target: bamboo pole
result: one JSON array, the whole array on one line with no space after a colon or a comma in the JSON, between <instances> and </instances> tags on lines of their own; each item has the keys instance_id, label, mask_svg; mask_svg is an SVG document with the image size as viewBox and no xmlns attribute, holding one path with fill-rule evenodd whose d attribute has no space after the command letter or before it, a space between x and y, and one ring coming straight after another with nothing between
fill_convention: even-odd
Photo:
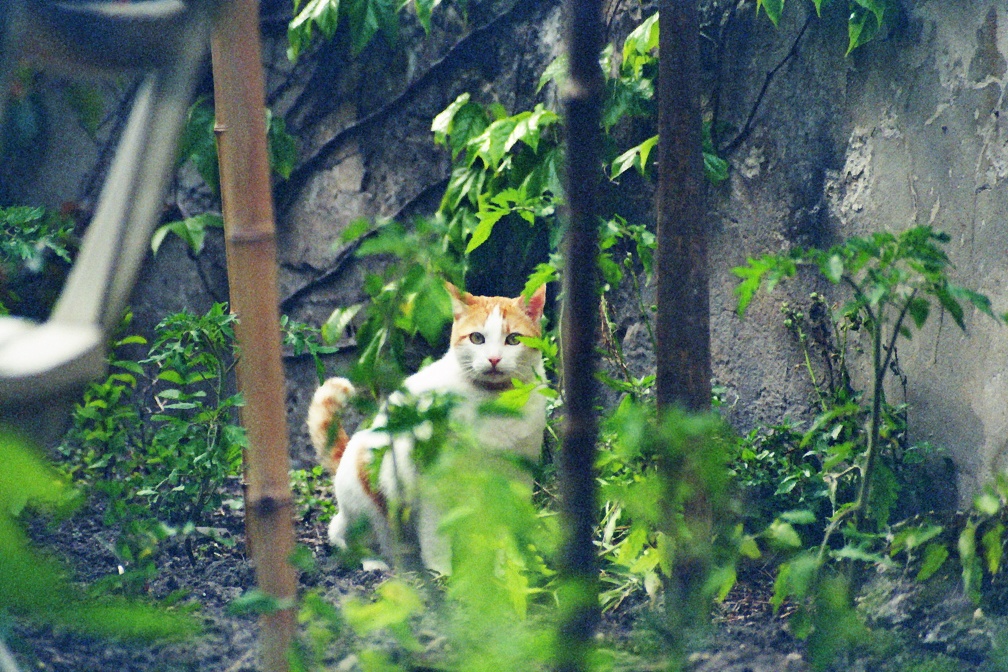
<instances>
[{"instance_id":1,"label":"bamboo pole","mask_svg":"<svg viewBox=\"0 0 1008 672\"><path fill-rule=\"evenodd\" d=\"M563 373L566 414L562 447L558 459L561 517L564 533L560 564L562 611L559 625L556 668L561 672L588 670L588 660L599 618L597 563L592 538L597 516L596 485L594 468L598 428L595 412L594 365L599 302L595 261L598 245L598 210L600 115L603 80L598 61L601 44L601 9L599 0L568 0L566 7L570 79L565 95L567 160L566 175L570 222L566 236L565 295L562 318Z\"/></svg>"},{"instance_id":2,"label":"bamboo pole","mask_svg":"<svg viewBox=\"0 0 1008 672\"><path fill-rule=\"evenodd\" d=\"M264 88L257 0L231 0L222 4L211 43L212 50L217 136L231 309L238 318L235 330L238 343L237 382L246 402L240 414L249 439L245 458L247 543L260 589L278 600L283 608L261 617L261 668L270 672L288 670L287 653L295 631L294 599L296 591L296 574L289 560L294 545L285 408L285 385L282 365L278 305L275 228L270 185L266 138Z\"/></svg>"}]
</instances>

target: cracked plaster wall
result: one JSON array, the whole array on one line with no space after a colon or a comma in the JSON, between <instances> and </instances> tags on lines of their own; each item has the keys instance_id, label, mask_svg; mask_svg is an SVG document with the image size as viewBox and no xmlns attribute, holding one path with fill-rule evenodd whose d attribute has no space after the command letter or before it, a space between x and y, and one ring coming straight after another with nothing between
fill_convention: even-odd
<instances>
[{"instance_id":1,"label":"cracked plaster wall","mask_svg":"<svg viewBox=\"0 0 1008 672\"><path fill-rule=\"evenodd\" d=\"M744 321L735 316L732 268L750 256L795 245L830 245L848 235L929 223L951 234L956 281L990 295L998 312L1008 310L1008 134L1004 127L1008 48L1008 8L1002 0L904 0L905 18L892 33L844 58L846 35L842 3L828 4L825 19L812 21L796 55L770 84L749 136L730 157L731 179L710 192L712 357L716 381L727 388L730 420L741 429L787 417L808 417L810 396L795 344L780 323L779 302L834 288L809 275L756 300ZM340 262L339 232L357 218L428 212L435 208L449 170L447 155L430 141L429 120L463 90L484 102L499 101L511 110L527 105L540 71L558 51L561 32L558 1L473 2L468 25L443 4L431 40L406 32L406 54L361 67L321 51L293 66L286 61L282 30L266 40L270 102L297 135L303 160L328 143L334 148L292 184L278 187L277 217L284 310L305 321L321 323L336 304L358 301L365 266L351 263L329 283L302 294L299 289ZM968 337L937 313L923 332L898 351L908 382L912 438L946 447L958 468L961 501L996 469L1008 469L1008 329L968 310ZM805 18L806 3L791 2L778 29L753 13L741 10L718 69L713 53L705 53L703 92L709 97L720 71L722 119L741 128L769 69L786 55ZM149 328L163 315L184 308L198 311L227 296L222 243L212 234L200 259L191 258L177 241L167 241L161 254L147 262L134 301L139 323ZM287 359L289 416L295 459L308 455L301 421L314 376L310 361ZM66 188L25 190L26 202L58 203L75 197L78 177L91 169L85 158L76 174L61 153L53 153L50 173L61 177L37 182ZM639 324L626 326L625 346L649 363ZM465 43L468 32L503 12L501 29ZM615 24L624 33L649 12L630 5ZM183 213L207 195L192 194L191 179L181 181ZM646 187L635 209L650 204ZM708 11L730 5L712 1ZM947 487L936 503L953 496ZM357 132L346 130L370 118Z\"/></svg>"}]
</instances>

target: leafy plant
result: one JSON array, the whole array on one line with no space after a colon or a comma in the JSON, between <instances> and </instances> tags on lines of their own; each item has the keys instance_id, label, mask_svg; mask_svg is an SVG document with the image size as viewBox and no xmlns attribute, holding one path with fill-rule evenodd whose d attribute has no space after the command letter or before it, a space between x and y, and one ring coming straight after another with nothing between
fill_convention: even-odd
<instances>
[{"instance_id":1,"label":"leafy plant","mask_svg":"<svg viewBox=\"0 0 1008 672\"><path fill-rule=\"evenodd\" d=\"M0 466L0 613L41 625L56 625L94 636L130 639L180 639L196 633L197 624L185 615L136 602L105 597L100 599L86 596L80 587L68 581L66 568L54 558L33 548L18 524L18 519L27 507L65 510L74 500L74 495L65 482L29 445L5 431L0 439L3 445L4 460Z\"/></svg>"},{"instance_id":2,"label":"leafy plant","mask_svg":"<svg viewBox=\"0 0 1008 672\"><path fill-rule=\"evenodd\" d=\"M898 8L895 0L848 0L849 15L848 22L848 46L846 55L875 38L882 30L892 22ZM779 23L786 0L756 0L757 11L763 9L767 16L776 27ZM819 17L825 4L829 4L830 0L811 0Z\"/></svg>"},{"instance_id":3,"label":"leafy plant","mask_svg":"<svg viewBox=\"0 0 1008 672\"><path fill-rule=\"evenodd\" d=\"M202 97L190 106L178 153L179 165L191 163L216 198L220 196L220 181L216 140L214 132L215 117L214 110L207 97ZM221 215L207 212L163 224L155 230L151 243L152 251L156 254L168 233L176 235L186 243L193 255L199 255L203 250L207 229L223 228L224 224ZM298 153L296 139L287 131L284 119L275 115L267 108L266 115L268 160L272 173L284 181L289 177L297 161Z\"/></svg>"},{"instance_id":4,"label":"leafy plant","mask_svg":"<svg viewBox=\"0 0 1008 672\"><path fill-rule=\"evenodd\" d=\"M180 536L192 559L193 532L221 502L220 484L238 474L245 438L234 417L241 398L227 393L232 358L234 318L218 303L204 317L181 313L168 317L155 328L155 339L145 359L139 362L121 356L122 349L147 344L140 336L119 336L111 350L110 375L106 380L89 386L73 415L71 428L58 448L67 458L64 469L103 501L105 522L121 526L115 549L125 574L107 582L108 587L128 593L141 592L156 569L155 558L158 546L169 537ZM143 377L154 390L152 407L146 406L137 382ZM127 330L131 316L127 316L120 331Z\"/></svg>"},{"instance_id":5,"label":"leafy plant","mask_svg":"<svg viewBox=\"0 0 1008 672\"><path fill-rule=\"evenodd\" d=\"M346 33L349 37L352 54L358 57L377 35L381 34L387 45L394 46L397 42L399 27L399 12L411 5L424 30L429 33L432 13L441 0L394 1L390 0L309 0L302 5L302 0L294 0L294 16L288 27L288 57L293 63L310 45L317 31L325 40L332 40L341 24L346 26ZM464 7L466 2L459 2Z\"/></svg>"},{"instance_id":6,"label":"leafy plant","mask_svg":"<svg viewBox=\"0 0 1008 672\"><path fill-rule=\"evenodd\" d=\"M226 310L226 305L217 303L205 315L198 317L185 313L170 316L157 325L155 338L147 358L140 363L149 365L157 384L154 398L156 409L150 420L154 427L154 434L144 457L149 480L135 493L166 514L171 522L201 521L207 512L220 504L219 485L229 476L239 474L242 451L246 443L243 429L236 423L236 410L242 403L240 395L230 395L227 390L234 344L233 324L235 317Z\"/></svg>"},{"instance_id":7,"label":"leafy plant","mask_svg":"<svg viewBox=\"0 0 1008 672\"><path fill-rule=\"evenodd\" d=\"M918 330L926 323L933 302L946 310L960 328L965 332L963 301L993 318L990 300L985 296L950 282L948 275L951 263L939 244L948 242L948 236L921 225L897 234L882 232L864 238L856 237L827 251L795 249L786 253L763 256L733 270L742 280L736 291L739 297L738 310L742 315L759 287L765 284L769 292L783 278L793 276L800 264L817 268L831 283L845 285L854 295L841 312L856 317L869 336L872 361L871 408L869 412L869 425L862 463L856 467L860 482L856 500L838 510L828 531L832 531L850 515L859 524L872 510L871 489L880 450L880 434L883 423L884 381L895 353L899 337L912 338L907 317Z\"/></svg>"},{"instance_id":8,"label":"leafy plant","mask_svg":"<svg viewBox=\"0 0 1008 672\"><path fill-rule=\"evenodd\" d=\"M359 256L386 255L395 261L365 279L364 288L371 300L364 309L364 321L358 328L356 337L360 354L350 378L371 391L376 400L398 387L406 371L408 338L419 334L431 345L438 343L452 316L450 297L439 276L460 283L466 258L453 244L442 218L430 220L418 220L411 232L395 222L384 224L369 237L363 238L357 252ZM362 307L339 308L322 329L327 341L331 343L340 337L345 326ZM363 220L345 233L344 240L349 241L371 231Z\"/></svg>"},{"instance_id":9,"label":"leafy plant","mask_svg":"<svg viewBox=\"0 0 1008 672\"><path fill-rule=\"evenodd\" d=\"M37 297L26 295L49 276L56 273L53 262L57 260L69 265L77 246L73 220L58 213L41 207L16 206L0 208L0 314L19 313L28 313L35 317L45 317L37 314L39 306L28 305ZM55 282L45 303L50 304L55 300L60 284ZM20 295L23 287L26 296Z\"/></svg>"},{"instance_id":10,"label":"leafy plant","mask_svg":"<svg viewBox=\"0 0 1008 672\"><path fill-rule=\"evenodd\" d=\"M733 270L742 280L736 290L742 315L761 286L771 291L781 279L794 276L801 265L813 268L834 284L843 285L850 295L836 319L822 297L813 294L813 306L832 328L832 343L841 345L824 359L829 382L817 381L808 348L814 332L802 313L785 306L786 325L798 336L822 412L798 443L804 461L811 456L816 467L794 482L814 484L816 477L823 480L832 509L816 552L801 551L779 566L773 601L776 609L789 595L802 605L796 615L796 632L808 634L824 628L833 632L817 615L839 609L834 616L847 623L840 595L846 590L823 574L827 559L847 560L886 564L891 561L881 553L884 532L899 488L896 467L913 459L915 449L902 447L905 422L901 407L886 404L884 386L887 372L893 371L899 337L912 338L911 324L918 330L924 326L934 304L945 310L962 330L966 330L964 302L991 317L995 317L988 297L950 282L951 263L941 247L950 238L924 225L897 234L882 232L849 240L826 251L798 249L748 260L748 264ZM924 563L919 574L923 579L935 572L948 556L947 550L928 542L942 530L938 526L909 528L896 535L890 547L891 555L924 547ZM846 362L847 339L852 332L862 332L868 337L872 368L869 408L862 408L861 395L852 388ZM795 552L804 546L790 523L810 524L818 520L816 508L805 507L774 522L769 528ZM967 525L959 539L967 587L981 574L975 543L975 526ZM847 543L836 550L831 543L831 536L842 527ZM1000 545L1000 533L992 526L990 548ZM857 629L852 623L840 639L855 637ZM755 452L742 453L752 460ZM804 601L813 598L811 607Z\"/></svg>"}]
</instances>

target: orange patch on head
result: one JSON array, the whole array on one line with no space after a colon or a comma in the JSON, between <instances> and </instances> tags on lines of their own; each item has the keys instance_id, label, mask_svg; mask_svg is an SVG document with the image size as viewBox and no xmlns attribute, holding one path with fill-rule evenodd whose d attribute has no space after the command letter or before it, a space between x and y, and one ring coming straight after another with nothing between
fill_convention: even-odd
<instances>
[{"instance_id":1,"label":"orange patch on head","mask_svg":"<svg viewBox=\"0 0 1008 672\"><path fill-rule=\"evenodd\" d=\"M541 336L541 328L538 317L541 317L541 304L536 309L535 298L529 304L522 298L492 297L476 296L466 293L459 293L454 298L455 316L451 336L451 345L456 345L475 331L481 331L489 317L495 309L499 311L503 324L504 333L517 333L521 335L537 337Z\"/></svg>"}]
</instances>

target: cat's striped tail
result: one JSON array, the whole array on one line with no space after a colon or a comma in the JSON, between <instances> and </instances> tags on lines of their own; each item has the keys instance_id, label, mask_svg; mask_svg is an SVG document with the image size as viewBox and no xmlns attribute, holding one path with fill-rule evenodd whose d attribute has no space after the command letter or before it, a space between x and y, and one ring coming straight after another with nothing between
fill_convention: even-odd
<instances>
[{"instance_id":1,"label":"cat's striped tail","mask_svg":"<svg viewBox=\"0 0 1008 672\"><path fill-rule=\"evenodd\" d=\"M355 389L347 378L333 377L328 379L316 390L309 406L306 421L310 437L320 463L334 474L349 440L340 420L340 413L350 397L355 394Z\"/></svg>"}]
</instances>

